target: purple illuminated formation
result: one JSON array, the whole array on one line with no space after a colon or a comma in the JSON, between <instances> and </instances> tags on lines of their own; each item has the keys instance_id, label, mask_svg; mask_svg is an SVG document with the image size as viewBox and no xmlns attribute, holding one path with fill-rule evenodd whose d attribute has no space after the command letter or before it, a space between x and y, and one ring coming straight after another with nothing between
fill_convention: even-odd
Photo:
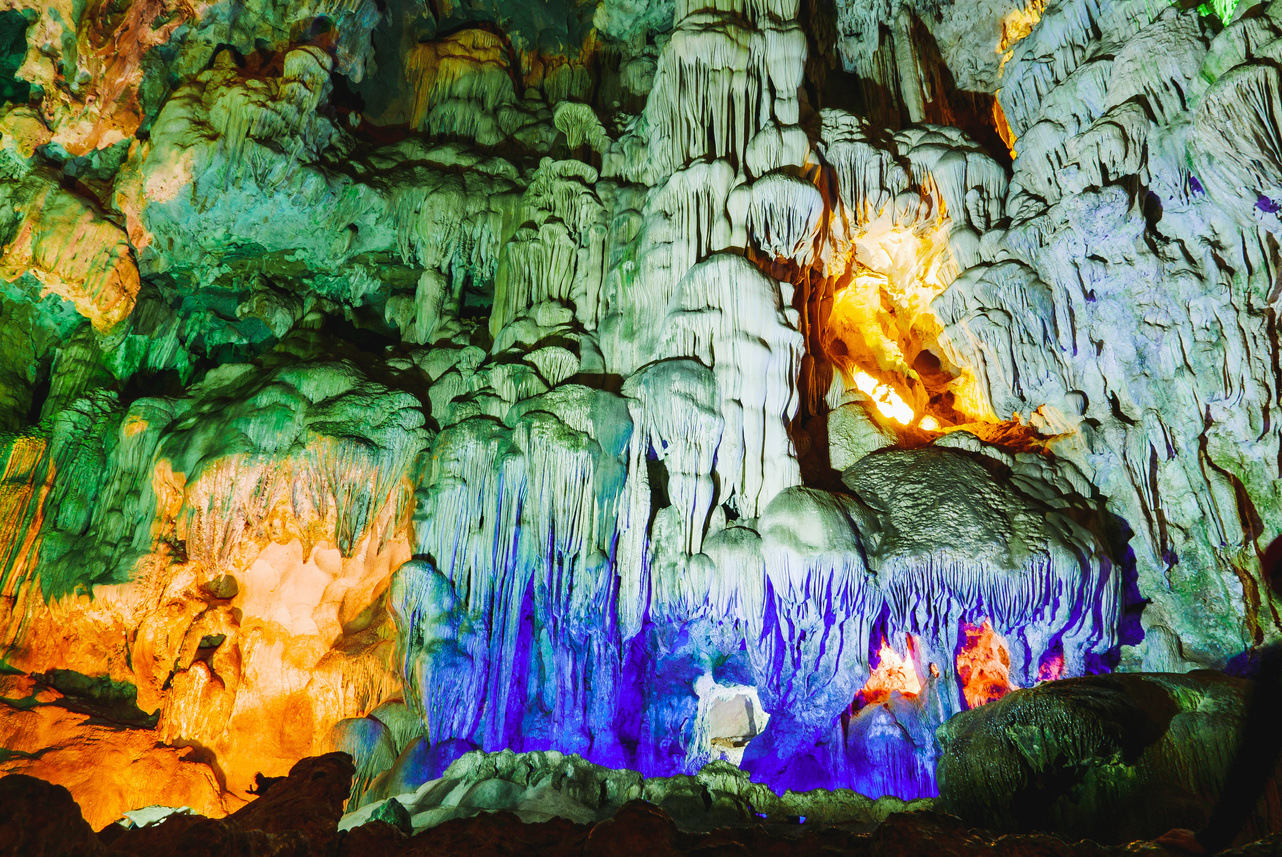
<instances>
[{"instance_id":1,"label":"purple illuminated formation","mask_svg":"<svg viewBox=\"0 0 1282 857\"><path fill-rule=\"evenodd\" d=\"M1056 675L1082 675L1089 656L1107 654L1115 644L1121 588L1118 570L1089 524L1097 514L1088 502L1058 493L1058 509L1035 498L1053 491L1047 484L1018 473L1033 464L1016 456L987 458L977 451L946 447L877 453L846 474L848 494L789 488L768 504L755 530L733 525L710 535L679 575L663 567L663 546L650 545L632 601L624 590L617 521L587 520L597 541L587 542L563 507L531 497L531 485L574 473L585 483L554 488L552 497L576 497L591 486L618 491L622 484L596 478L595 472L617 470L629 432L615 430L613 446L595 447L587 467L571 468L510 456L505 493L486 496L487 484L444 469L428 477L417 558L393 577L392 600L411 705L423 718L430 736L452 748L433 762L441 767L463 748L572 751L605 766L634 768L649 776L695 772L711 759L730 758L776 790L842 787L909 798L934 795L935 727L967 705L956 666L969 626L991 623L1007 654L1008 687L1030 687L1053 657ZM917 681L914 693L891 692L872 705L853 710L880 641L889 640ZM480 521L522 520L520 527L494 535L430 524L458 520L446 505ZM628 513L648 517L673 511L646 507ZM613 496L598 497L595 509L615 509Z\"/></svg>"},{"instance_id":2,"label":"purple illuminated formation","mask_svg":"<svg viewBox=\"0 0 1282 857\"><path fill-rule=\"evenodd\" d=\"M1282 2L1106 0L5 0L0 1L0 770L65 784L95 827L160 805L231 817L306 758L344 751L355 765L345 810L419 832L464 812L502 808L589 824L642 796L712 828L727 818L872 823L919 797L981 815L1006 798L1040 807L1037 783L1064 784L1062 817L1093 833L1093 816L1166 782L1164 806L1209 807L1226 774L1225 744L1193 740L1205 731L1234 736L1249 690L1235 680L1133 678L1211 670L1245 676L1282 634L1282 607L1260 577L1262 552L1282 526ZM1023 746L1005 725L1050 723Z\"/></svg>"}]
</instances>

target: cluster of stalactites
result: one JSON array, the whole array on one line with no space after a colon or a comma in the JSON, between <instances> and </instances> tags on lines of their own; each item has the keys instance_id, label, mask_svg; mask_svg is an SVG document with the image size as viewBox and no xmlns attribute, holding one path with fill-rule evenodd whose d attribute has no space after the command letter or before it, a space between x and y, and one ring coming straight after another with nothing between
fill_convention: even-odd
<instances>
[{"instance_id":1,"label":"cluster of stalactites","mask_svg":"<svg viewBox=\"0 0 1282 857\"><path fill-rule=\"evenodd\" d=\"M817 248L817 241L826 210L822 195L813 184L785 171L767 173L750 186L751 199L746 218L747 233L754 246L773 258L792 260L805 269L810 266Z\"/></svg>"},{"instance_id":2,"label":"cluster of stalactites","mask_svg":"<svg viewBox=\"0 0 1282 857\"><path fill-rule=\"evenodd\" d=\"M1062 653L1065 675L1082 675L1089 655L1107 653L1115 644L1121 599L1120 578L1098 538L1067 515L1045 506L1019 486L1045 492L1031 461L1009 460L1028 475L1004 484L994 480L974 454L947 449L875 453L846 475L853 497L794 487L775 496L758 524L760 560L767 585L758 591L747 579L739 588L762 699L768 710L781 706L818 729L853 699L853 689L868 676L874 630L905 658L911 654L942 682L944 705L954 711L964 705L952 662L965 626L986 620L1011 645L1011 680L1023 687L1038 681L1040 664L1049 655ZM735 567L755 568L755 563L740 561ZM903 648L911 637L917 652Z\"/></svg>"},{"instance_id":3,"label":"cluster of stalactites","mask_svg":"<svg viewBox=\"0 0 1282 857\"><path fill-rule=\"evenodd\" d=\"M787 427L798 405L794 382L803 352L795 313L783 296L780 284L755 268L742 256L718 253L690 270L670 305L658 354L661 359L694 357L710 369L716 382L716 398L702 405L720 414L725 424L715 455L717 475L722 494L718 501L731 503L746 517L756 518L772 496L801 481Z\"/></svg>"},{"instance_id":4,"label":"cluster of stalactites","mask_svg":"<svg viewBox=\"0 0 1282 857\"><path fill-rule=\"evenodd\" d=\"M555 161L544 159L523 196L517 219L522 225L504 247L500 260L489 327L494 335L524 311L544 301L555 301L574 308L576 320L588 331L597 327L606 259L606 210L594 189L598 176L596 169L577 161Z\"/></svg>"},{"instance_id":5,"label":"cluster of stalactites","mask_svg":"<svg viewBox=\"0 0 1282 857\"><path fill-rule=\"evenodd\" d=\"M643 202L615 225L637 224L627 252L613 260L604 287L603 349L610 369L626 376L660 355L655 316L666 313L684 277L695 265L717 253L761 244L769 256L808 258L812 255L822 208L814 190L778 174L763 183L756 181L776 171L800 171L809 157L809 141L799 125L799 90L805 70L806 41L794 18L796 3L682 3L676 15L677 25L659 56L654 85L643 113L604 156L602 174L651 187ZM791 209L794 202L804 203L799 215Z\"/></svg>"},{"instance_id":6,"label":"cluster of stalactites","mask_svg":"<svg viewBox=\"0 0 1282 857\"><path fill-rule=\"evenodd\" d=\"M593 685L591 671L603 668L591 653L613 641L620 590L628 585L616 579L615 550L620 539L626 473L624 456L632 430L624 402L610 393L566 384L544 395L525 400L510 410L504 424L483 416L466 419L442 431L433 446L415 512L417 551L430 565L412 564L399 571L393 592L394 611L402 628L407 683L412 685L433 740L477 739L494 748L518 737L511 733L509 699L533 689L516 683L532 667L545 677L528 706L565 725L567 743L601 728L587 713L601 708L583 695L590 685L592 699L610 700L611 685L603 676ZM531 613L541 634L533 654L522 636Z\"/></svg>"},{"instance_id":7,"label":"cluster of stalactites","mask_svg":"<svg viewBox=\"0 0 1282 857\"><path fill-rule=\"evenodd\" d=\"M1282 228L1282 152L1276 134L1282 94L1275 62L1282 26L1276 4L1258 4L1218 30L1194 9L1068 1L1049 5L1040 23L1014 50L999 97L1017 141L1005 228L993 243L1001 252L965 272L932 305L943 326L941 349L948 360L974 367L980 394L999 415L1013 414L1045 434L1075 434L1074 456L1137 534L1132 543L1151 604L1145 610L1146 641L1179 638L1180 644L1145 646L1145 669L1173 669L1192 662L1215 663L1247 643L1267 609L1237 587L1254 566L1260 532L1270 532L1273 502L1262 501L1277 475L1276 383L1266 368L1273 336L1259 309L1275 286L1271 247Z\"/></svg>"},{"instance_id":8,"label":"cluster of stalactites","mask_svg":"<svg viewBox=\"0 0 1282 857\"><path fill-rule=\"evenodd\" d=\"M398 630L399 672L403 679L407 703L416 714L427 736L434 742L473 735L480 717L482 700L486 697L488 673L487 647L472 646L462 630L468 613L461 609L452 582L427 561L416 559L401 566L392 579L387 603Z\"/></svg>"},{"instance_id":9,"label":"cluster of stalactites","mask_svg":"<svg viewBox=\"0 0 1282 857\"><path fill-rule=\"evenodd\" d=\"M500 251L512 230L515 204L518 198L509 182L502 177L487 176L471 171L460 174L447 169L420 173L418 181L393 188L385 205L389 219L396 229L396 247L402 260L447 275L451 290L466 281L491 282L497 274Z\"/></svg>"},{"instance_id":10,"label":"cluster of stalactites","mask_svg":"<svg viewBox=\"0 0 1282 857\"><path fill-rule=\"evenodd\" d=\"M726 0L713 4L698 2L680 4L671 38L660 57L654 86L641 119L650 137L644 156L633 163L626 145L614 154L606 171L649 184L700 158L727 159L740 166L752 138L773 120L793 126L799 119L798 90L803 80L806 39L795 19L796 2L768 3Z\"/></svg>"},{"instance_id":11,"label":"cluster of stalactites","mask_svg":"<svg viewBox=\"0 0 1282 857\"><path fill-rule=\"evenodd\" d=\"M38 578L43 596L60 596L81 586L128 575L132 559L150 548L157 501L149 486L153 456L162 430L172 417L174 408L167 402L143 399L135 403L124 413L113 395L102 393L80 399L57 414L43 430L27 435L9 436L0 448L0 589L9 597L20 597L26 587ZM4 643L14 643L25 617L18 612L5 618L17 623L4 631ZM85 566L92 568L92 575L86 581ZM115 478L103 480L104 471Z\"/></svg>"},{"instance_id":12,"label":"cluster of stalactites","mask_svg":"<svg viewBox=\"0 0 1282 857\"><path fill-rule=\"evenodd\" d=\"M282 369L245 388L238 381L250 367L227 367L219 380L209 379L194 406L173 427L159 446L156 491L169 502L179 504L178 526L189 556L217 574L235 570L242 541L262 528L277 505L285 502L297 521L325 521L332 529L326 534L345 556L390 511L406 508L406 476L428 437L417 401L405 393L394 392L363 378L350 363L316 363Z\"/></svg>"},{"instance_id":13,"label":"cluster of stalactites","mask_svg":"<svg viewBox=\"0 0 1282 857\"><path fill-rule=\"evenodd\" d=\"M1001 415L1024 412L1029 401L1059 405L1079 395L1066 380L1071 370L1063 355L1073 353L1077 347L1070 302L1056 300L1053 290L1030 267L1013 260L968 269L951 289L943 293L932 305L945 329L940 348L948 359L972 364L979 383L976 389L988 411ZM1030 308L1040 321L1037 327L1014 327L972 309L976 300L990 306L1005 304Z\"/></svg>"},{"instance_id":14,"label":"cluster of stalactites","mask_svg":"<svg viewBox=\"0 0 1282 857\"><path fill-rule=\"evenodd\" d=\"M613 551L625 473L622 458L632 428L622 401L606 393L568 384L510 410L506 426L487 418L469 418L443 431L436 441L416 513L418 552L430 557L455 588L465 609L504 612L521 607L495 595L505 589L507 598L523 598L526 588L516 583L536 575L534 584L557 614L590 626L604 601L613 599L613 587L600 562Z\"/></svg>"},{"instance_id":15,"label":"cluster of stalactites","mask_svg":"<svg viewBox=\"0 0 1282 857\"><path fill-rule=\"evenodd\" d=\"M655 362L629 378L623 392L633 404L634 420L639 427L631 451L631 466L634 474L639 474L651 452L666 465L667 489L671 503L685 524L681 541L683 550L692 554L699 552L715 497L713 474L718 444L726 423L719 410L720 401L715 377L709 368L693 359L680 358ZM650 499L646 496L637 500L648 505Z\"/></svg>"},{"instance_id":16,"label":"cluster of stalactites","mask_svg":"<svg viewBox=\"0 0 1282 857\"><path fill-rule=\"evenodd\" d=\"M238 162L246 154L245 141L273 142L285 146L292 160L304 155L313 158L330 145L338 134L333 124L315 119L317 108L328 99L331 87L330 76L334 60L323 50L315 47L302 47L289 52L285 59L283 72L279 78L255 79L249 77L221 87L217 98L209 107L209 122L222 138L229 162ZM205 87L213 88L226 81L228 75L235 76L229 55L223 53L215 69L205 74Z\"/></svg>"},{"instance_id":17,"label":"cluster of stalactites","mask_svg":"<svg viewBox=\"0 0 1282 857\"><path fill-rule=\"evenodd\" d=\"M213 67L177 89L120 172L115 191L143 272L180 271L208 286L228 272L219 262L243 246L308 258L307 288L300 296L281 289L256 288L237 314L260 317L280 337L321 301L336 299L355 305L370 304L373 294L386 285L365 260L389 252L426 273L421 307L407 308L404 293L391 295L386 307L389 322L404 329L410 340L427 340L439 322L457 316L457 304L464 287L487 288L497 277L501 251L516 229L524 182L515 166L498 156L479 156L461 141L433 142L414 136L375 149L343 171L333 170L334 160L348 154L353 141L330 110L329 54L308 46L289 52L279 72L269 67L258 76L234 67L224 53ZM99 313L106 299L93 297Z\"/></svg>"},{"instance_id":18,"label":"cluster of stalactites","mask_svg":"<svg viewBox=\"0 0 1282 857\"><path fill-rule=\"evenodd\" d=\"M919 230L947 224L953 272L939 284L940 289L960 271L996 251L995 247L983 247L982 236L1003 221L1008 184L1008 171L958 129L939 126L917 126L894 136L894 149L879 145L873 132L864 120L837 109L824 109L820 152L834 173L840 200L845 209L842 217L834 219L835 241L829 266L841 263L844 231L858 235L869 230L867 224L885 220L891 228Z\"/></svg>"},{"instance_id":19,"label":"cluster of stalactites","mask_svg":"<svg viewBox=\"0 0 1282 857\"><path fill-rule=\"evenodd\" d=\"M956 243L926 242L918 275L936 293L981 254L981 239L1003 220L1008 173L953 128L923 127L884 139L851 114L828 110L816 154L796 121L806 44L791 7L726 2L681 4L644 114L618 143L609 143L590 110L557 110L555 124L572 143L603 151L601 174L651 186L648 192L605 182L585 163L544 161L507 222L521 225L504 244L497 270L491 354L475 353L432 379L433 413L443 427L426 464L416 515L417 560L398 571L391 600L401 632L406 686L434 741L461 738L491 744L513 736L512 714L525 705L522 725L537 730L535 711L568 718L567 734L594 717L613 675L598 654L621 655L645 630L708 623L744 642L764 705L814 729L830 728L868 674L874 634L882 632L901 649L910 634L951 679L951 656L965 622L985 618L1022 648L1014 668L1023 682L1044 652L1061 644L1078 656L1110 647L1116 618L1116 583L1099 544L1058 519L1041 528L1019 521L1046 549L1012 557L985 543L980 559L946 549L897 552L884 544L887 531L912 529L862 493L859 499L803 488L788 428L798 409L796 381L804 350L791 289L756 268L750 258L789 262L801 268L885 257L886 277L904 265L868 234L946 232ZM599 331L609 370L624 377L621 397L565 385L559 356L532 371L533 347L541 345L554 317L568 329ZM476 97L438 69L427 99ZM426 253L433 217L423 214L412 252ZM606 225L629 231L627 248L610 251ZM405 205L418 217L428 197ZM427 304L442 290L435 284L423 290ZM592 665L604 672L597 683L586 681ZM501 112L502 99L478 107Z\"/></svg>"},{"instance_id":20,"label":"cluster of stalactites","mask_svg":"<svg viewBox=\"0 0 1282 857\"><path fill-rule=\"evenodd\" d=\"M462 30L449 37L416 45L407 56L405 68L413 89L408 118L410 126L436 134L458 134L475 140L482 145L496 145L503 141L506 130L496 115L500 111L510 111L517 99L506 48L501 37L485 30Z\"/></svg>"},{"instance_id":21,"label":"cluster of stalactites","mask_svg":"<svg viewBox=\"0 0 1282 857\"><path fill-rule=\"evenodd\" d=\"M999 99L1005 116L1015 136L1019 138L1033 123L1033 118L1050 92L1083 65L1090 62L1100 44L1121 43L1164 10L1162 5L1154 3L1120 3L1103 0L1065 0L1048 10L1030 34L1014 45L1012 58L1005 66Z\"/></svg>"},{"instance_id":22,"label":"cluster of stalactites","mask_svg":"<svg viewBox=\"0 0 1282 857\"><path fill-rule=\"evenodd\" d=\"M759 521L760 549L766 580L749 612L750 650L766 709L788 709L791 718L812 728L828 725L851 701L860 682L866 678L870 636L884 600L869 567L864 538L871 522L863 505L852 498L804 488L794 488L775 496Z\"/></svg>"}]
</instances>

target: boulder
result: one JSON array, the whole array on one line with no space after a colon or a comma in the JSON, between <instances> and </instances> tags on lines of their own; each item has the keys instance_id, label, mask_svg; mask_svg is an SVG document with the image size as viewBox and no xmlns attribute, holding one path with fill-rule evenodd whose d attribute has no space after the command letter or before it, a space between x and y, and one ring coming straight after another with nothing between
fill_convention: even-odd
<instances>
[{"instance_id":1,"label":"boulder","mask_svg":"<svg viewBox=\"0 0 1282 857\"><path fill-rule=\"evenodd\" d=\"M995 702L957 715L938 729L941 752L937 770L941 794L936 806L975 825L1010 831L1046 831L1068 838L1090 838L1104 843L1156 838L1172 828L1200 829L1206 822L1224 786L1244 722L1251 682L1201 670L1187 674L1111 674L1050 682L1014 692ZM1245 842L1282 828L1276 774L1241 837Z\"/></svg>"},{"instance_id":2,"label":"boulder","mask_svg":"<svg viewBox=\"0 0 1282 857\"><path fill-rule=\"evenodd\" d=\"M13 774L0 779L0 854L22 855L26 857L94 857L107 853L90 826L83 818L80 809L66 788L27 775Z\"/></svg>"}]
</instances>

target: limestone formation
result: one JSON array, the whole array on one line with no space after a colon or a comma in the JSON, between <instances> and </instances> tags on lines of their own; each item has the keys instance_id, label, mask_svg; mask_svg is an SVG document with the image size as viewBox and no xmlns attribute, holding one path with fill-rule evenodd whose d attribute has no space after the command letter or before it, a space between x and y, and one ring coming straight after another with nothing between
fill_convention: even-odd
<instances>
[{"instance_id":1,"label":"limestone formation","mask_svg":"<svg viewBox=\"0 0 1282 857\"><path fill-rule=\"evenodd\" d=\"M1129 674L1085 677L1017 691L987 706L960 714L941 728L940 808L958 814L971 823L1010 829L1034 829L1110 843L1156 837L1176 826L1201 829L1225 786L1234 754L1239 751L1250 688L1247 682L1202 671L1185 675ZM1247 825L1238 838L1248 841L1278 826L1278 797L1275 783L1249 808Z\"/></svg>"},{"instance_id":2,"label":"limestone formation","mask_svg":"<svg viewBox=\"0 0 1282 857\"><path fill-rule=\"evenodd\" d=\"M225 816L306 757L339 750L353 759L347 809L405 804L358 837L387 837L486 807L597 824L633 797L655 800L681 821L778 813L838 820L840 806L933 797L950 764L969 710L1090 673L1239 668L1282 633L1259 558L1282 529L1282 378L1277 319L1282 232L1282 4L1260 0L692 0L70 1L0 0L0 667L0 769L65 784L95 826L155 804ZM786 794L836 789L801 812ZM623 821L585 839L624 836Z\"/></svg>"},{"instance_id":3,"label":"limestone formation","mask_svg":"<svg viewBox=\"0 0 1282 857\"><path fill-rule=\"evenodd\" d=\"M508 751L489 755L474 751L453 762L441 775L411 792L367 803L342 817L339 830L358 827L388 814L407 813L415 833L454 819L472 817L483 812L512 811L525 823L564 818L586 825L611 818L631 801L643 801L663 809L684 831L753 824L757 818L782 822L799 815L818 825L871 825L885 820L891 813L929 809L930 800L905 801L887 796L875 801L849 790L774 793L731 764L718 762L707 765L696 775L645 778L632 771L607 769L555 751L515 754Z\"/></svg>"},{"instance_id":4,"label":"limestone formation","mask_svg":"<svg viewBox=\"0 0 1282 857\"><path fill-rule=\"evenodd\" d=\"M239 857L324 853L348 857L400 857L409 855L567 853L598 857L610 855L705 854L714 851L837 857L889 857L943 852L966 857L1053 854L1069 857L1122 857L1135 854L1170 854L1159 842L1138 842L1106 848L1088 840L1073 842L1044 834L998 836L987 830L968 828L958 819L921 808L884 813L896 799L881 799L870 816L863 797L823 814L823 804L788 794L783 812L818 811L816 815L752 816L750 821L734 821L734 812L719 815L720 827L709 832L690 820L717 818L722 792L706 807L706 797L669 789L663 807L638 798L609 809L603 821L576 823L560 814L540 821L523 821L529 811L478 811L468 801L501 806L521 789L502 779L459 784L466 792L463 805L448 807L458 817L412 835L389 820L392 815L407 820L405 808L397 800L382 804L372 819L363 811L338 820L337 812L352 766L339 753L300 761L289 777L275 783L259 801L223 820L176 812L149 824L109 825L97 834L83 821L65 789L16 774L0 779L0 791L10 812L0 813L0 834L7 853L60 856L119 854L153 857L169 854L194 854ZM583 806L565 795L577 793L594 778L566 776L542 787L544 808L570 813ZM1258 857L1277 852L1278 834L1241 848L1222 851L1228 857ZM517 757L468 759L471 772L507 766ZM868 823L832 824L837 817L877 819ZM562 796L556 807L546 801L549 794ZM627 772L601 772L607 779ZM546 773L538 766L523 773Z\"/></svg>"}]
</instances>

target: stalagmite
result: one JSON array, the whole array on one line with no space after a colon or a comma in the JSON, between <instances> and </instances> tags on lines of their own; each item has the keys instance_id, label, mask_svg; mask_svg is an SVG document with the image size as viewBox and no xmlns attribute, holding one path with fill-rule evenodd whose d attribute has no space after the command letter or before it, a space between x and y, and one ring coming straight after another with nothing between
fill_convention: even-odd
<instances>
[{"instance_id":1,"label":"stalagmite","mask_svg":"<svg viewBox=\"0 0 1282 857\"><path fill-rule=\"evenodd\" d=\"M814 787L914 799L939 793L936 770L974 774L966 725L1053 695L1089 673L1237 668L1282 633L1260 560L1282 523L1278 306L1282 199L1282 4L1075 0L602 0L593 3L123 0L110 4L11 0L0 14L0 649L0 772L31 772L69 785L96 825L160 801L228 814L307 755L346 751L355 769L346 808L414 829L496 806L594 824L635 796L751 821L759 810L837 820L863 797L799 798Z\"/></svg>"}]
</instances>

